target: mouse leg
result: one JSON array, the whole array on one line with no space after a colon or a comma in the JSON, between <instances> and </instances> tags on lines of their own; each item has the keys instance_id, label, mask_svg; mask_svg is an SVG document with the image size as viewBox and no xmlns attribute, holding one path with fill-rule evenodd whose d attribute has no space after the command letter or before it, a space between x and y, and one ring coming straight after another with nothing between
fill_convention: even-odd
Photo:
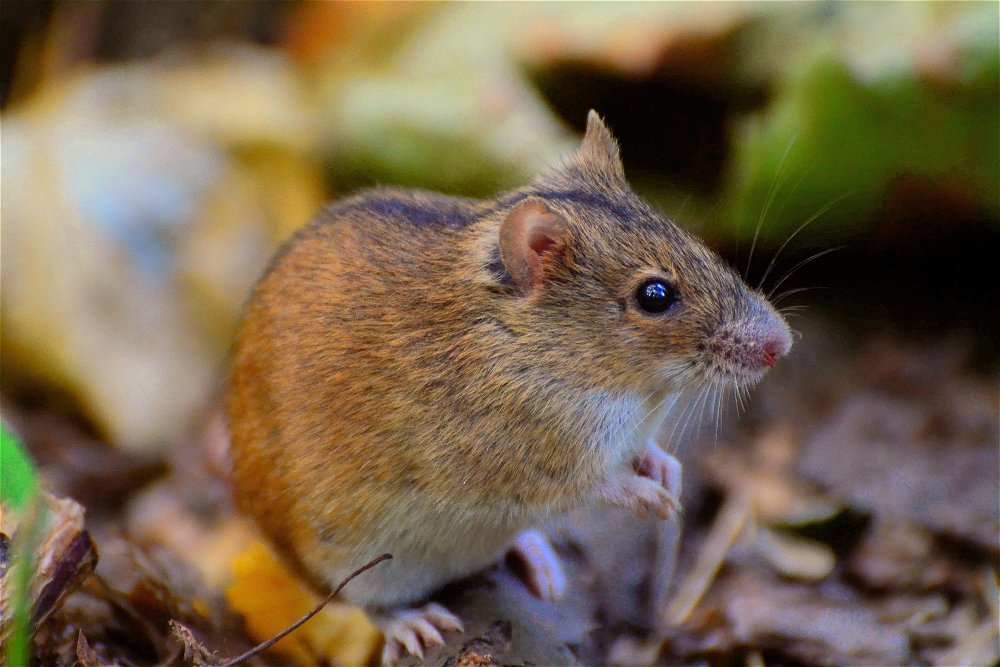
<instances>
[{"instance_id":1,"label":"mouse leg","mask_svg":"<svg viewBox=\"0 0 1000 667\"><path fill-rule=\"evenodd\" d=\"M545 535L534 529L528 529L518 535L508 553L508 557L517 560L514 568L532 593L537 597L548 602L555 601L564 594L566 587L566 577L558 556Z\"/></svg>"},{"instance_id":2,"label":"mouse leg","mask_svg":"<svg viewBox=\"0 0 1000 667\"><path fill-rule=\"evenodd\" d=\"M424 649L445 643L441 631L462 631L463 627L459 618L438 603L430 603L420 608L393 610L386 611L374 614L374 619L386 638L382 656L382 664L387 665L397 665L407 653L422 659L424 655Z\"/></svg>"}]
</instances>

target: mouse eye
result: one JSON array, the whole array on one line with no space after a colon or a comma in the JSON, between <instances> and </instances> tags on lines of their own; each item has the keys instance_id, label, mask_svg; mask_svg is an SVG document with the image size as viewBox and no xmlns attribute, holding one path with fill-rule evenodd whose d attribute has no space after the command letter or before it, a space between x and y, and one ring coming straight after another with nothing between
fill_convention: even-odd
<instances>
[{"instance_id":1,"label":"mouse eye","mask_svg":"<svg viewBox=\"0 0 1000 667\"><path fill-rule=\"evenodd\" d=\"M677 292L670 284L661 279L654 278L646 281L638 288L635 296L638 306L644 311L651 314L661 314L670 309L679 299Z\"/></svg>"}]
</instances>

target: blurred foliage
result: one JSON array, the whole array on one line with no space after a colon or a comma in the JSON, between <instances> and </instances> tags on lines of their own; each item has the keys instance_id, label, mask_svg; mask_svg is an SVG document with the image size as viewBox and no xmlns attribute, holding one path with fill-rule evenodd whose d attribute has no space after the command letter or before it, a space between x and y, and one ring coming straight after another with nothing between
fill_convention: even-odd
<instances>
[{"instance_id":1,"label":"blurred foliage","mask_svg":"<svg viewBox=\"0 0 1000 667\"><path fill-rule=\"evenodd\" d=\"M819 34L785 55L785 64L770 103L760 112L740 122L735 133L728 193L732 208L729 221L736 234L751 236L758 217L773 212L760 231L766 237L780 242L802 222L833 204L813 225L815 233L833 241L868 231L886 202L897 196L927 196L926 191L943 191L963 210L981 211L1000 222L1000 162L998 124L1000 106L1000 5L993 3L899 3L875 6L864 3L848 3L838 6ZM777 202L782 207L779 215L770 207Z\"/></svg>"},{"instance_id":2,"label":"blurred foliage","mask_svg":"<svg viewBox=\"0 0 1000 667\"><path fill-rule=\"evenodd\" d=\"M22 512L30 502L36 491L36 477L34 468L18 437L8 429L7 424L0 423L0 461L4 462L0 468L0 506Z\"/></svg>"},{"instance_id":3,"label":"blurred foliage","mask_svg":"<svg viewBox=\"0 0 1000 667\"><path fill-rule=\"evenodd\" d=\"M34 524L38 516L36 501L38 495L36 471L20 440L4 423L0 422L0 527L4 536L0 557L0 622L0 658L7 664L28 664L28 653L30 601L28 591L33 565L34 546L37 539ZM14 535L17 529L17 543L9 543L7 535Z\"/></svg>"},{"instance_id":4,"label":"blurred foliage","mask_svg":"<svg viewBox=\"0 0 1000 667\"><path fill-rule=\"evenodd\" d=\"M969 218L1000 220L997 110L1000 88L997 3L794 5L710 3L456 4L304 3L287 10L272 47L212 42L165 50L154 58L98 65L87 60L85 46L100 9L56 3L48 29L20 60L21 92L4 112L2 332L5 382L13 389L40 383L71 397L110 440L124 446L155 449L176 441L213 391L243 300L276 244L317 211L323 200L373 182L483 195L523 182L573 148L567 123L578 128L591 105L605 113L622 140L626 163L646 195L719 241L747 239L760 221L760 243L773 248L806 220L812 223L800 236L828 243L873 232L891 214L903 219L929 201L944 202L941 226ZM178 30L185 21L137 22L145 30Z\"/></svg>"},{"instance_id":5,"label":"blurred foliage","mask_svg":"<svg viewBox=\"0 0 1000 667\"><path fill-rule=\"evenodd\" d=\"M569 126L580 128L587 108L598 107L621 139L626 164L641 190L673 215L725 245L747 240L760 225L759 244L775 248L806 220L799 241L828 243L873 233L891 217L906 221L932 205L939 226L1000 217L997 105L1000 95L997 3L947 4L592 3L467 4L301 3L278 11L269 3L258 10L283 22L266 47L208 39L128 62L96 64L87 58L87 43L108 53L149 55L141 39L113 47L96 27L132 21L159 45L181 37L194 9L177 7L171 19L120 8L56 3L47 30L19 54L14 100L3 113L2 377L9 390L53 387L77 404L106 438L122 446L156 449L177 441L214 391L241 305L274 248L329 198L372 183L399 184L480 196L524 182L574 148ZM206 5L227 37L256 10Z\"/></svg>"}]
</instances>

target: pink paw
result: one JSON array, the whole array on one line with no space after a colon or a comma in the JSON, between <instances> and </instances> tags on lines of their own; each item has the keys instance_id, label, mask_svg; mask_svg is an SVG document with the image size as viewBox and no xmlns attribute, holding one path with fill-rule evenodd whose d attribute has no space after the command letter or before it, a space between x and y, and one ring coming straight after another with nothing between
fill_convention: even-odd
<instances>
[{"instance_id":1,"label":"pink paw","mask_svg":"<svg viewBox=\"0 0 1000 667\"><path fill-rule=\"evenodd\" d=\"M678 459L660 449L653 440L649 439L646 443L646 448L641 457L634 462L634 467L637 473L658 483L662 486L676 498L680 496L682 484L682 466Z\"/></svg>"},{"instance_id":2,"label":"pink paw","mask_svg":"<svg viewBox=\"0 0 1000 667\"><path fill-rule=\"evenodd\" d=\"M462 631L463 627L459 618L438 603L430 603L421 608L390 611L378 617L377 621L385 636L385 644L382 656L382 663L386 665L397 665L408 653L423 659L425 648L445 644L441 631Z\"/></svg>"},{"instance_id":3,"label":"pink paw","mask_svg":"<svg viewBox=\"0 0 1000 667\"><path fill-rule=\"evenodd\" d=\"M653 517L666 520L674 517L679 511L680 506L675 497L662 485L648 478L633 473L619 475L609 480L601 490L601 496L608 505L630 510L643 517Z\"/></svg>"},{"instance_id":4,"label":"pink paw","mask_svg":"<svg viewBox=\"0 0 1000 667\"><path fill-rule=\"evenodd\" d=\"M566 587L566 577L559 559L545 535L533 528L520 533L509 551L509 555L518 561L515 568L531 592L537 597L548 602L555 601L564 594Z\"/></svg>"},{"instance_id":5,"label":"pink paw","mask_svg":"<svg viewBox=\"0 0 1000 667\"><path fill-rule=\"evenodd\" d=\"M680 504L677 498L681 490L682 466L676 458L662 451L653 441L648 440L643 455L633 462L634 472L616 474L606 482L600 493L604 501L609 505L631 510L642 516L652 516L662 519L671 519L680 512Z\"/></svg>"}]
</instances>

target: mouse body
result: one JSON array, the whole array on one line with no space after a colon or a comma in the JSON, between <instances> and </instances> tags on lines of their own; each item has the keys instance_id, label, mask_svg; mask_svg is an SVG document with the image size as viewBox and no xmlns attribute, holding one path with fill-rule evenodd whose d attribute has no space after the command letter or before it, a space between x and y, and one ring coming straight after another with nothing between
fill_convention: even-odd
<instances>
[{"instance_id":1,"label":"mouse body","mask_svg":"<svg viewBox=\"0 0 1000 667\"><path fill-rule=\"evenodd\" d=\"M526 559L536 593L552 598L565 586L554 553L534 527L581 505L598 502L668 519L675 511L679 466L653 439L675 392L710 385L752 384L790 348L789 329L779 314L702 243L645 204L626 183L616 142L593 111L582 146L562 164L520 188L483 201L401 189L371 189L332 205L281 248L253 293L238 332L227 393L236 497L281 554L317 589L327 590L359 566L388 551L394 558L350 583L343 596L373 612L386 634L386 661L440 641L442 631L460 628L460 621L438 605L416 606L441 585L486 568L513 547Z\"/></svg>"}]
</instances>

